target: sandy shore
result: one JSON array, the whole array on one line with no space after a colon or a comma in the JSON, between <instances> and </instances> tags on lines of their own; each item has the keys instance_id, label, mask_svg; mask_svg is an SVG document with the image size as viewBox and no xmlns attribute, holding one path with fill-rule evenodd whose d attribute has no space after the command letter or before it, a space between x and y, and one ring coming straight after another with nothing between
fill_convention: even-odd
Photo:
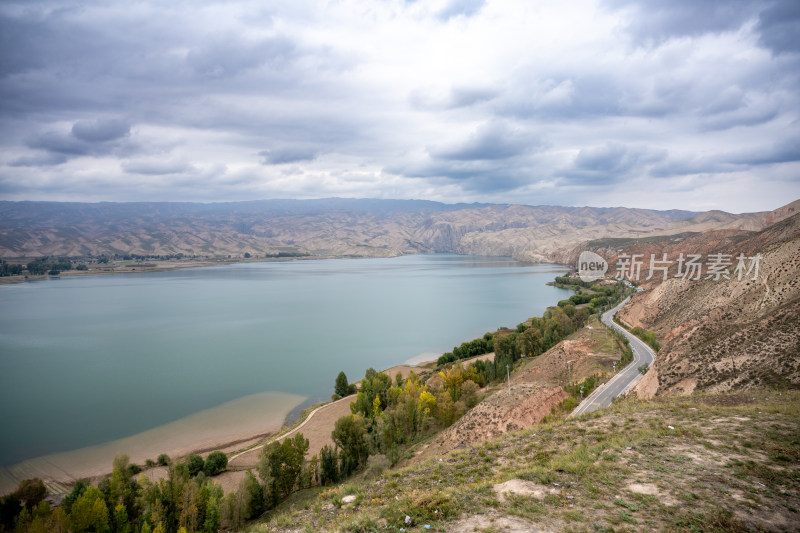
<instances>
[{"instance_id":1,"label":"sandy shore","mask_svg":"<svg viewBox=\"0 0 800 533\"><path fill-rule=\"evenodd\" d=\"M288 413L307 398L298 395L273 392L267 392L243 397L133 436L91 447L30 459L0 471L0 495L13 491L22 479L37 477L67 483L83 478L91 478L110 473L114 456L119 453L126 453L134 464L143 464L148 459L156 459L159 454L166 453L172 457L179 457L196 452L203 453L217 449L232 451L262 440L282 427Z\"/></svg>"},{"instance_id":2,"label":"sandy shore","mask_svg":"<svg viewBox=\"0 0 800 533\"><path fill-rule=\"evenodd\" d=\"M77 450L34 458L7 468L0 467L0 495L13 491L21 480L34 477L70 484L78 479L95 478L110 473L114 456L119 453L128 454L132 463L143 465L147 459L156 459L159 454L166 453L173 458L185 456L191 453L205 454L214 450L221 450L230 454L267 441L269 436L280 430L290 412L305 401L305 397L286 393L268 392L244 397L127 438ZM333 444L330 436L337 419L350 413L349 403L356 397L350 396L320 407L298 428L287 435L300 431L310 442L308 457L318 453L325 444ZM255 468L261 450L259 446L243 453L235 454L230 464L231 470L215 478L226 491L235 490L245 471L240 469ZM405 379L413 371L419 373L422 369L418 366L403 364L384 370L393 380L398 373ZM145 472L150 479L158 479L166 475L166 468L154 468ZM420 364L430 363L432 354L422 354L412 359Z\"/></svg>"}]
</instances>

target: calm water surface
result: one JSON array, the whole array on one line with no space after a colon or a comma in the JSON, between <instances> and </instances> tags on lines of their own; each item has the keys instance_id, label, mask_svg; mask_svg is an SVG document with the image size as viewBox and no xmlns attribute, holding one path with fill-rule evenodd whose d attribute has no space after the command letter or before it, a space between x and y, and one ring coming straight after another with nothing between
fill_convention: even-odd
<instances>
[{"instance_id":1,"label":"calm water surface","mask_svg":"<svg viewBox=\"0 0 800 533\"><path fill-rule=\"evenodd\" d=\"M250 394L271 391L299 394L315 399L329 399L336 374L343 369L352 382L362 376L367 367L388 368L423 352L439 352L501 326L511 327L569 295L568 291L544 285L565 269L554 265L529 265L506 259L436 255L393 258L253 263L155 273L57 279L0 287L0 464L7 465L44 454L84 447L131 435Z\"/></svg>"}]
</instances>

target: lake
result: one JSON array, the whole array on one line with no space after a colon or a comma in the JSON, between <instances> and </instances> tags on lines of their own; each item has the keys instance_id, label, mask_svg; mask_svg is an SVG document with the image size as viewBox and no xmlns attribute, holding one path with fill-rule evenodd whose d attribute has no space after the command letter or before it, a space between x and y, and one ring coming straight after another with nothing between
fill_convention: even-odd
<instances>
[{"instance_id":1,"label":"lake","mask_svg":"<svg viewBox=\"0 0 800 533\"><path fill-rule=\"evenodd\" d=\"M529 265L508 259L445 255L419 255L385 259L352 259L249 263L163 272L52 279L0 287L0 419L2 426L0 464L6 466L38 456L96 445L143 432L246 398L273 398L268 393L291 399L283 408L330 399L336 374L342 369L353 382L370 366L382 370L424 353L448 351L455 345L502 326L512 327L570 295L569 291L544 285L567 268L556 265Z\"/></svg>"}]
</instances>

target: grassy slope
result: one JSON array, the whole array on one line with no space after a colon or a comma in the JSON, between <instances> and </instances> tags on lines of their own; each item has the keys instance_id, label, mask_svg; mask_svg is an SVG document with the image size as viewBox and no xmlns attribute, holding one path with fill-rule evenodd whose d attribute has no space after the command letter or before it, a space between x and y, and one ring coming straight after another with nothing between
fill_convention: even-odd
<instances>
[{"instance_id":1,"label":"grassy slope","mask_svg":"<svg viewBox=\"0 0 800 533\"><path fill-rule=\"evenodd\" d=\"M261 524L253 525L252 531L400 531L421 531L426 523L435 531L501 531L510 527L577 531L646 530L724 531L753 528L795 529L800 521L800 391L770 392L656 399L646 402L629 399L603 411L572 420L558 420L516 433L409 468L388 472L374 480L357 479L340 486L297 493ZM540 494L498 496L492 487L511 479L526 480L524 486ZM355 503L342 503L346 495L355 495ZM413 521L410 527L404 523L406 515Z\"/></svg>"}]
</instances>

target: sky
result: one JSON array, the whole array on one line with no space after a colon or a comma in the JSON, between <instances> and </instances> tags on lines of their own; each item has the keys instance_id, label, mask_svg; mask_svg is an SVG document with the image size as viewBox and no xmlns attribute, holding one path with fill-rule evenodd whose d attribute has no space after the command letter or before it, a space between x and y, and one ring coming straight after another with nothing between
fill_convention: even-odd
<instances>
[{"instance_id":1,"label":"sky","mask_svg":"<svg viewBox=\"0 0 800 533\"><path fill-rule=\"evenodd\" d=\"M441 201L606 206L746 212L771 210L800 197L800 2L749 0L569 0L367 0L203 1L73 1L3 0L0 4L0 199L68 201L232 201L275 198L411 198Z\"/></svg>"}]
</instances>

